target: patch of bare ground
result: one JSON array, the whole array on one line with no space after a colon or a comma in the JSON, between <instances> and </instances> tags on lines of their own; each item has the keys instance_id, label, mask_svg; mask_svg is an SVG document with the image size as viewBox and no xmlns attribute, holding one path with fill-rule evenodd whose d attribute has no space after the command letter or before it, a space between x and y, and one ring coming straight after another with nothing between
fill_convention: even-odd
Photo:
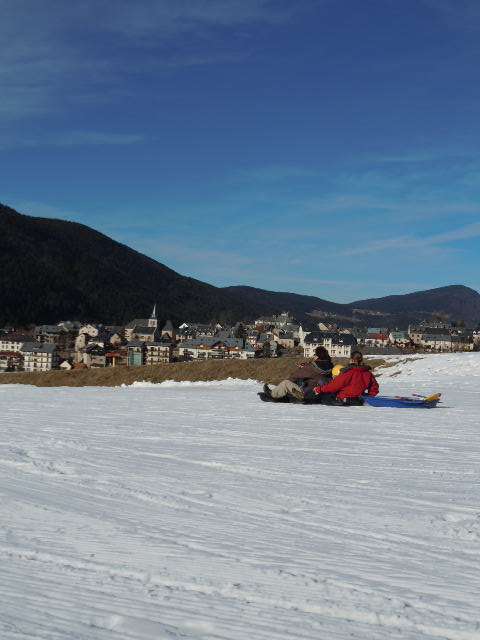
<instances>
[{"instance_id":1,"label":"patch of bare ground","mask_svg":"<svg viewBox=\"0 0 480 640\"><path fill-rule=\"evenodd\" d=\"M23 384L41 387L53 387L70 386L74 387L93 386L111 387L131 384L136 381L144 381L159 383L166 380L183 381L202 381L223 380L228 378L251 379L276 384L288 377L298 364L306 359L301 357L280 357L282 358L242 360L209 360L202 362L167 363L153 366L96 368L66 371L55 370L43 373L14 372L0 374L0 384ZM369 359L368 364L374 368L385 364L385 360L380 359ZM347 359L338 359L334 362L347 363Z\"/></svg>"}]
</instances>

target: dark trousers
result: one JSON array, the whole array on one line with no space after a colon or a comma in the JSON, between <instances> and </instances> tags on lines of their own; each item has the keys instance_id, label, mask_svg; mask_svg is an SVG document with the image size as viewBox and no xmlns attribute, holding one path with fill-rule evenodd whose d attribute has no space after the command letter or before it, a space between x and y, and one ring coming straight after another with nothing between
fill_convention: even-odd
<instances>
[{"instance_id":1,"label":"dark trousers","mask_svg":"<svg viewBox=\"0 0 480 640\"><path fill-rule=\"evenodd\" d=\"M347 398L344 400L338 399L334 393L330 393L320 394L316 395L313 391L309 391L305 393L305 402L309 404L319 404L331 406L363 406L364 402L363 398L359 397L353 398Z\"/></svg>"}]
</instances>

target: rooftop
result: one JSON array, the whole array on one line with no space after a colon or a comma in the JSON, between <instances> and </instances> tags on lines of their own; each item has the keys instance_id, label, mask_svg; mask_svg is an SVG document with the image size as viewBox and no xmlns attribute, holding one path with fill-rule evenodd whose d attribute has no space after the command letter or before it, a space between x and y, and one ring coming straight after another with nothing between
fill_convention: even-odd
<instances>
[{"instance_id":1,"label":"rooftop","mask_svg":"<svg viewBox=\"0 0 480 640\"><path fill-rule=\"evenodd\" d=\"M26 353L44 353L53 354L56 350L56 345L50 344L44 344L36 342L27 342L29 343L24 343L21 349L21 352Z\"/></svg>"}]
</instances>

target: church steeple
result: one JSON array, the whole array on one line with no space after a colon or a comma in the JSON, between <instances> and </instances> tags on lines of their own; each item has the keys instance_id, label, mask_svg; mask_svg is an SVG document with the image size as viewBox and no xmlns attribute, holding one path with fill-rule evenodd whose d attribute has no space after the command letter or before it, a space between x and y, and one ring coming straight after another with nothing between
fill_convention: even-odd
<instances>
[{"instance_id":1,"label":"church steeple","mask_svg":"<svg viewBox=\"0 0 480 640\"><path fill-rule=\"evenodd\" d=\"M157 328L157 322L156 307L156 303L155 303L153 308L151 316L148 322L148 326L151 327Z\"/></svg>"}]
</instances>

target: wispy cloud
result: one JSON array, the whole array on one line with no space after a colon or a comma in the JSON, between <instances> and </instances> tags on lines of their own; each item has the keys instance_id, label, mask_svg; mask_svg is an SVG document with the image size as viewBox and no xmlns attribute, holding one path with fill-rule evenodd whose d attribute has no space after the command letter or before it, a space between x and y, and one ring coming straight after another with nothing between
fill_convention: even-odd
<instances>
[{"instance_id":1,"label":"wispy cloud","mask_svg":"<svg viewBox=\"0 0 480 640\"><path fill-rule=\"evenodd\" d=\"M215 0L191 2L184 0L141 0L133 3L128 0L118 0L110 11L103 12L102 17L105 22L105 27L131 37L140 34L162 33L170 35L215 27L228 27L253 23L262 23L277 24L285 21L298 10L291 2L265 0Z\"/></svg>"},{"instance_id":2,"label":"wispy cloud","mask_svg":"<svg viewBox=\"0 0 480 640\"><path fill-rule=\"evenodd\" d=\"M388 251L407 251L417 252L422 249L434 248L443 245L448 245L460 241L480 237L480 222L467 225L444 232L422 237L408 235L392 238L379 239L362 245L349 248L340 252L342 256L353 256L371 254Z\"/></svg>"},{"instance_id":3,"label":"wispy cloud","mask_svg":"<svg viewBox=\"0 0 480 640\"><path fill-rule=\"evenodd\" d=\"M145 135L140 134L91 131L69 131L59 133L46 135L39 137L24 137L4 136L0 143L0 149L25 148L58 147L93 146L120 146L140 144L146 141Z\"/></svg>"},{"instance_id":4,"label":"wispy cloud","mask_svg":"<svg viewBox=\"0 0 480 640\"><path fill-rule=\"evenodd\" d=\"M234 176L234 180L245 182L257 182L261 183L270 182L289 181L299 179L314 178L321 174L321 170L312 167L280 165L265 166L247 169L237 172Z\"/></svg>"},{"instance_id":5,"label":"wispy cloud","mask_svg":"<svg viewBox=\"0 0 480 640\"><path fill-rule=\"evenodd\" d=\"M425 241L425 244L436 245L442 244L479 237L480 235L480 222L457 228L443 233L433 235L433 236Z\"/></svg>"},{"instance_id":6,"label":"wispy cloud","mask_svg":"<svg viewBox=\"0 0 480 640\"><path fill-rule=\"evenodd\" d=\"M45 0L41 3L36 0L0 0L0 40L2 44L2 56L0 62L0 82L2 89L0 116L3 120L64 111L67 105L91 95L104 100L109 96L115 97L127 73L143 74L164 68L211 64L217 61L234 61L247 56L255 40L255 28L267 25L272 26L286 22L292 14L310 4L305 0L293 4L285 0L200 0L193 2L186 0L85 0L76 3ZM141 53L142 64L137 63Z\"/></svg>"}]
</instances>

